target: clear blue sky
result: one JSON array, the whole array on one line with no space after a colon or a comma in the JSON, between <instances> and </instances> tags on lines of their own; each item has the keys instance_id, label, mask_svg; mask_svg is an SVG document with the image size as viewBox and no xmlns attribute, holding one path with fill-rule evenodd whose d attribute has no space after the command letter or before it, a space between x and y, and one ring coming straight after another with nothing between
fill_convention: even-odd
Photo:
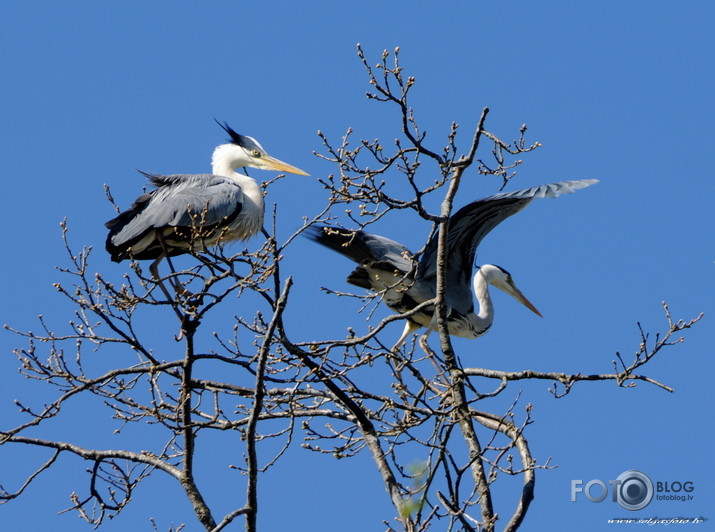
<instances>
[{"instance_id":1,"label":"clear blue sky","mask_svg":"<svg viewBox=\"0 0 715 532\"><path fill-rule=\"evenodd\" d=\"M526 435L539 462L551 458L557 469L538 472L535 501L525 523L525 529L609 530L606 519L628 513L613 503L570 502L571 479L613 479L627 469L640 469L656 480L695 482L692 503L655 501L636 516L704 516L713 518L713 339L715 250L713 246L715 36L711 28L715 10L710 2L441 2L366 2L348 7L332 2L91 3L5 2L0 11L0 109L3 195L2 323L36 329L38 313L59 328L71 318L69 308L51 286L65 262L58 223L67 216L74 244L95 246L94 269L119 276L127 264L113 265L103 251L104 221L114 214L104 198L103 183L110 184L118 202L125 207L139 194L144 181L134 168L166 173L208 171L211 150L226 137L211 118L227 120L237 131L257 137L271 153L319 177L335 170L311 154L320 148L317 129L336 139L351 125L359 137L392 139L398 134L395 109L365 101L366 77L354 51L359 41L374 64L382 50L400 46L403 65L417 80L412 99L420 125L440 147L452 121L459 123L466 140L484 106L491 107L486 129L511 140L523 122L544 147L528 156L510 190L565 179L597 178L602 182L572 196L536 202L492 233L479 249L479 261L504 265L543 314L543 321L498 293L496 323L485 338L455 343L465 365L510 370L610 372L616 350L628 357L639 346L637 320L650 332L665 327L660 301L667 300L676 319L707 315L684 343L661 353L644 371L677 389L673 395L647 384L623 390L610 383L581 384L565 399L553 400L544 382L513 384L500 400L479 405L499 414L521 390L520 407L532 402L534 421ZM341 462L296 448L261 482L262 530L354 531L381 530L393 514L379 477L366 456ZM61 467L41 477L22 498L0 508L0 528L17 531L90 529L72 513L56 515L69 505L70 491L86 492L85 464L66 457ZM295 259L290 263L303 310L289 314L294 331L341 330L358 321L353 302L335 302L318 287L343 288L350 264L304 240L293 253L320 253L335 270L319 274ZM134 501L106 530L147 530L152 515L161 530L185 522L198 531L192 512L175 486L157 477L137 490ZM243 446L236 436L221 434L229 442L202 441L204 482L221 512L243 502L243 485L222 464L240 462ZM284 236L321 207L326 196L314 179L293 176L271 186L269 203L278 202ZM3 429L17 417L13 399L52 400L19 375L12 351L22 340L2 331L0 415ZM21 471L48 458L46 454L5 447L0 448L0 482L9 490L17 489ZM54 423L36 434L92 442L96 414L80 405L65 427ZM380 226L383 233L419 249L423 234L397 214ZM496 191L498 183L471 175L460 191L457 206ZM386 343L401 332L400 324L385 332ZM504 498L497 508L505 516L512 504ZM241 313L239 301L227 313Z\"/></svg>"}]
</instances>

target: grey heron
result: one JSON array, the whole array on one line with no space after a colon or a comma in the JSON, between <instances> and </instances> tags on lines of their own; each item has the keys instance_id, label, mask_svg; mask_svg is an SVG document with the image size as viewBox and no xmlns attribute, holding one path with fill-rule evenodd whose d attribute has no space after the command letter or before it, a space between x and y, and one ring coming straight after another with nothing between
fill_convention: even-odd
<instances>
[{"instance_id":1,"label":"grey heron","mask_svg":"<svg viewBox=\"0 0 715 532\"><path fill-rule=\"evenodd\" d=\"M542 316L531 302L520 292L509 273L501 267L489 264L479 267L469 286L477 246L483 238L502 221L520 211L536 198L555 197L592 185L598 180L584 180L559 182L511 192L499 193L473 202L461 208L450 217L446 246L447 260L445 276L449 334L460 337L475 338L487 332L493 323L494 311L488 289L491 285L509 294L536 314ZM390 308L399 313L409 312L420 304L436 297L438 234L433 236L418 262L414 254L403 245L390 239L362 231L354 231L326 226L314 226L308 234L312 239L346 256L359 264L346 279L351 284L381 293L384 301ZM437 327L433 304L429 305L406 318L405 329L392 350L402 345L407 337L421 327L426 327L425 337ZM479 305L476 314L474 303L475 296Z\"/></svg>"},{"instance_id":2,"label":"grey heron","mask_svg":"<svg viewBox=\"0 0 715 532\"><path fill-rule=\"evenodd\" d=\"M113 261L155 259L149 269L158 280L158 264L163 258L188 253L196 253L219 243L248 239L262 229L264 214L264 201L260 186L251 177L237 173L238 168L247 167L306 175L303 170L270 156L254 138L237 133L225 123L218 124L230 135L229 141L216 147L212 155L212 174L189 174L163 175L143 173L156 188L138 197L131 207L105 224L109 231L105 246ZM168 298L169 293L160 285Z\"/></svg>"}]
</instances>

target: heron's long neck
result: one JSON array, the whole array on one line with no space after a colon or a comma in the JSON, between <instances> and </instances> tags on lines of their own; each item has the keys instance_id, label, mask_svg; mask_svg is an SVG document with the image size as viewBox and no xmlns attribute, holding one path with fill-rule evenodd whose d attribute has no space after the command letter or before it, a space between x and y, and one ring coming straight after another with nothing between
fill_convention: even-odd
<instances>
[{"instance_id":1,"label":"heron's long neck","mask_svg":"<svg viewBox=\"0 0 715 532\"><path fill-rule=\"evenodd\" d=\"M488 288L488 282L481 270L478 270L473 279L473 285L475 296L479 305L479 311L476 317L481 327L486 328L492 324L494 316L494 311Z\"/></svg>"},{"instance_id":2,"label":"heron's long neck","mask_svg":"<svg viewBox=\"0 0 715 532\"><path fill-rule=\"evenodd\" d=\"M212 161L212 174L230 178L239 184L245 197L251 200L260 211L263 212L264 204L263 196L260 187L254 179L248 176L238 173L236 167L228 162L215 155Z\"/></svg>"}]
</instances>

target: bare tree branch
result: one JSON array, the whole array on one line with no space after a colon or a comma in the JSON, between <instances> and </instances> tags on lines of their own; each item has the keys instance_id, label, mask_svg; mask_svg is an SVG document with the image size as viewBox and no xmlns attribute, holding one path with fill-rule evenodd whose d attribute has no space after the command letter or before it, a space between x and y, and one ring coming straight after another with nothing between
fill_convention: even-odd
<instances>
[{"instance_id":1,"label":"bare tree branch","mask_svg":"<svg viewBox=\"0 0 715 532\"><path fill-rule=\"evenodd\" d=\"M551 468L550 461L536 463L525 438L531 424L531 404L518 413L519 392L509 409L494 411L492 398L505 395L514 381L551 381L554 397L565 397L576 383L605 380L631 389L639 380L673 392L672 387L645 373L649 361L682 342L685 332L702 319L674 320L663 302L668 327L652 335L639 326L638 346L631 360L617 352L607 372L591 374L523 369L516 371L464 367L448 333L445 272L449 259L445 246L452 208L463 179L493 177L502 188L523 163L521 157L541 145L527 140L524 124L511 142L486 129L489 110L485 106L472 133L464 135L456 122L440 138L421 129L409 99L418 84L400 65L399 50L384 53L374 67L358 44L358 58L370 83L369 102L387 106L397 113L395 137L388 140L362 136L351 128L335 140L319 131L317 158L333 165L334 173L317 178L325 193L325 204L304 218L298 230L278 240L279 215L276 205L264 236L239 249L221 244L171 261L161 279L148 275L142 262L132 262L118 275L91 271L92 247L75 252L69 242L67 221L60 223L68 261L54 287L73 310L63 326L52 325L53 316L40 315L36 332L4 326L26 344L14 350L22 375L45 388L43 400L29 393L15 400L21 420L0 428L0 450L9 454L16 445L52 450L45 463L29 468L14 490L0 489L0 504L25 495L27 486L70 454L86 461L87 484L70 492L71 510L95 527L116 516L138 495L136 487L155 472L163 472L180 485L200 524L205 530L222 531L243 521L246 530L257 531L263 501L259 483L265 470L283 465L287 450L298 446L331 459L348 459L365 451L374 464L395 514L385 517L388 530L496 530L500 518L494 506L512 508L503 530L518 530L532 504L537 471ZM351 293L325 288L331 296L353 299L369 323L361 334L348 315L344 335L298 329L288 309L309 309L309 302L296 300L292 276L283 279L284 258L301 254L299 237L316 223L361 230L380 220L399 218L425 226L425 246L415 254L418 259L435 233L438 239L436 297L406 312L377 320L373 314L387 292L411 282L417 266L381 293ZM218 465L238 472L232 491L246 497L220 513L202 483L198 459L212 451L201 444L204 431L241 436L246 451L213 457ZM78 401L99 404L112 428L112 449L91 448L78 441L58 441L49 436L51 424L71 421L71 405ZM432 350L423 337L394 352L386 332L388 325L434 308L433 327L439 331L439 349ZM204 248L206 213L197 212L190 247ZM501 504L492 488L496 482L518 485L519 495ZM140 448L123 434L127 426L147 431L147 439ZM260 450L266 441L273 443L268 457ZM113 209L119 211L108 188L104 191ZM162 288L162 282L175 288L175 295ZM155 331L147 331L146 323L158 324ZM275 181L263 183L264 192Z\"/></svg>"}]
</instances>

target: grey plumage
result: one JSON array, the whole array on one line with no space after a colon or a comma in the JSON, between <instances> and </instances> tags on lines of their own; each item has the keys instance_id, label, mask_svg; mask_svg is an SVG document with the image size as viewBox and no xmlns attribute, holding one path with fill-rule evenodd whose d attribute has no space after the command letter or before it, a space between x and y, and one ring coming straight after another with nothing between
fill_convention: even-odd
<instances>
[{"instance_id":1,"label":"grey plumage","mask_svg":"<svg viewBox=\"0 0 715 532\"><path fill-rule=\"evenodd\" d=\"M542 185L516 191L500 193L483 198L464 206L451 216L447 238L446 251L448 259L445 272L448 305L458 312L464 313L473 311L473 298L470 287L471 274L475 261L476 250L482 239L500 223L509 217L521 211L535 199L548 197L555 198L562 194L569 194L598 182L595 178L587 180L565 181ZM431 240L420 261L417 276L423 283L436 284L437 269L436 264L438 239L436 234Z\"/></svg>"},{"instance_id":2,"label":"grey plumage","mask_svg":"<svg viewBox=\"0 0 715 532\"><path fill-rule=\"evenodd\" d=\"M137 259L155 259L162 255L164 250L158 239L153 237L156 231L160 231L169 256L185 253L193 246L199 250L220 236L221 229L236 219L243 207L243 193L239 184L230 178L209 174L158 175L144 173L156 189L140 196L129 209L105 224L109 231L106 246L113 260L118 262L130 257ZM149 240L143 245L139 245L145 240Z\"/></svg>"},{"instance_id":3,"label":"grey plumage","mask_svg":"<svg viewBox=\"0 0 715 532\"><path fill-rule=\"evenodd\" d=\"M450 333L460 336L475 337L487 330L491 324L491 309L488 318L482 319L474 314L474 297L470 284L477 246L487 234L505 219L522 210L535 198L556 197L595 184L597 179L553 183L516 191L496 194L473 202L463 207L451 216L447 235L446 294L446 302L449 309ZM433 236L419 260L403 245L390 239L362 231L356 231L320 226L311 228L309 235L312 239L346 256L359 264L348 277L349 283L383 293L385 303L400 314L409 311L419 304L434 298L436 289L438 234ZM490 277L499 278L498 282L486 281L504 290L535 312L539 313L514 286L510 275L505 269L489 265ZM432 327L434 308L428 307L408 318L413 330L421 326Z\"/></svg>"},{"instance_id":4,"label":"grey plumage","mask_svg":"<svg viewBox=\"0 0 715 532\"><path fill-rule=\"evenodd\" d=\"M230 135L230 142L216 147L212 155L212 174L189 174L163 175L143 173L157 189L140 196L131 207L105 224L109 231L105 246L113 261L128 259L155 259L154 272L161 258L191 252L199 252L219 242L247 239L261 230L264 214L264 203L262 189L253 178L236 172L238 168L248 167L307 175L303 170L272 157L254 138L238 134L226 124L216 121Z\"/></svg>"}]
</instances>

